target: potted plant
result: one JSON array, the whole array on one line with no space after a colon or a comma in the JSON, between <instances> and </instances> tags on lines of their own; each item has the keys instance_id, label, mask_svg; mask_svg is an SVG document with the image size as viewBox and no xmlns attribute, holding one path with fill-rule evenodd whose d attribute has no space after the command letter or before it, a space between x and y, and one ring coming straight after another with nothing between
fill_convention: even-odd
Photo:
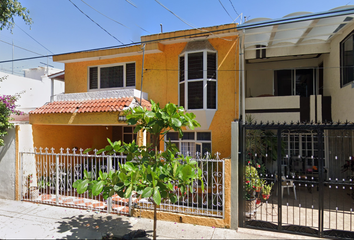
<instances>
[{"instance_id":1,"label":"potted plant","mask_svg":"<svg viewBox=\"0 0 354 240\"><path fill-rule=\"evenodd\" d=\"M258 184L259 186L260 179L258 175L258 173L255 167L248 165L245 168L245 180L244 184L245 188L245 200L246 198L245 207L245 211L248 215L252 215L254 213L256 204L256 189Z\"/></svg>"},{"instance_id":2,"label":"potted plant","mask_svg":"<svg viewBox=\"0 0 354 240\"><path fill-rule=\"evenodd\" d=\"M51 192L50 189L51 184L46 177L42 176L37 182L37 186L39 190L41 190L42 193L49 193Z\"/></svg>"},{"instance_id":3,"label":"potted plant","mask_svg":"<svg viewBox=\"0 0 354 240\"><path fill-rule=\"evenodd\" d=\"M27 196L28 199L34 199L38 198L39 194L38 188L35 186L31 186L31 185L33 182L33 174L29 174L28 176L27 174L26 180Z\"/></svg>"},{"instance_id":4,"label":"potted plant","mask_svg":"<svg viewBox=\"0 0 354 240\"><path fill-rule=\"evenodd\" d=\"M274 183L272 183L268 185L264 185L262 189L262 198L265 200L269 199L271 190L272 190L272 185L273 187Z\"/></svg>"}]
</instances>

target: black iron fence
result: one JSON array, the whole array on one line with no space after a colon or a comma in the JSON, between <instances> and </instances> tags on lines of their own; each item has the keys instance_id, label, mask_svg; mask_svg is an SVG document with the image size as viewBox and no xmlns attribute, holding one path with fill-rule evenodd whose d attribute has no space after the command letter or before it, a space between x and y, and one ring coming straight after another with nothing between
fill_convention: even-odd
<instances>
[{"instance_id":1,"label":"black iron fence","mask_svg":"<svg viewBox=\"0 0 354 240\"><path fill-rule=\"evenodd\" d=\"M240 126L241 148L242 158L240 170L240 183L242 184L240 196L240 221L242 226L313 235L321 237L339 237L354 238L354 189L354 143L353 139L354 133L354 125L349 123L343 124L265 124L249 123Z\"/></svg>"}]
</instances>

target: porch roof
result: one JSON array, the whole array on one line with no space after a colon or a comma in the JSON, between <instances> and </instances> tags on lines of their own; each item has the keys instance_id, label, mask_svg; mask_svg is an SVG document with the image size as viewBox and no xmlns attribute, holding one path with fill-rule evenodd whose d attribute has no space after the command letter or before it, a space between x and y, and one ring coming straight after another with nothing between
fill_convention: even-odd
<instances>
[{"instance_id":1,"label":"porch roof","mask_svg":"<svg viewBox=\"0 0 354 240\"><path fill-rule=\"evenodd\" d=\"M287 15L280 19L276 19L260 18L252 19L236 27L239 30L243 30L245 37L244 43L246 50L253 50L259 48L267 48L293 46L324 43L330 42L334 36L341 33L344 28L350 25L354 22L354 6L341 6L325 12L316 13L304 12L298 12Z\"/></svg>"},{"instance_id":2,"label":"porch roof","mask_svg":"<svg viewBox=\"0 0 354 240\"><path fill-rule=\"evenodd\" d=\"M84 113L107 112L117 112L122 111L126 109L138 106L140 102L140 99L135 97L125 97L121 98L112 98L98 99L78 100L60 101L56 101L49 103L30 112L29 114L50 114L73 113ZM150 102L144 99L143 98L141 105L148 109L152 108Z\"/></svg>"}]
</instances>

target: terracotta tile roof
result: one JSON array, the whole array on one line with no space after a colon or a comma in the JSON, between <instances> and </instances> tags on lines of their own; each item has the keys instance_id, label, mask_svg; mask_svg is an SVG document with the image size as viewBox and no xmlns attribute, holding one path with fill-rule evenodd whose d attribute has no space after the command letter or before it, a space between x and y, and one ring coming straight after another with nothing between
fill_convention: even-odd
<instances>
[{"instance_id":1,"label":"terracotta tile roof","mask_svg":"<svg viewBox=\"0 0 354 240\"><path fill-rule=\"evenodd\" d=\"M124 98L118 98L96 99L85 100L65 101L57 101L49 103L30 112L29 114L42 114L65 113L71 113L78 112L76 113L99 112L112 112L123 111L123 108L130 106L133 101L139 103L141 99L130 97L126 97ZM142 99L142 106L150 109L151 105L149 101Z\"/></svg>"},{"instance_id":2,"label":"terracotta tile roof","mask_svg":"<svg viewBox=\"0 0 354 240\"><path fill-rule=\"evenodd\" d=\"M28 114L25 114L21 115L11 115L10 118L12 119L11 122L16 122L14 123L21 122L28 122L29 120L29 116Z\"/></svg>"}]
</instances>

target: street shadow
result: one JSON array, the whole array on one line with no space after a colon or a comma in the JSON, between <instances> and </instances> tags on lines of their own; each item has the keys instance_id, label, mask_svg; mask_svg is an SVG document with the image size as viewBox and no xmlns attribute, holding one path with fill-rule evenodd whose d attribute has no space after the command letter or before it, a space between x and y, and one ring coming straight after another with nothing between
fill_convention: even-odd
<instances>
[{"instance_id":1,"label":"street shadow","mask_svg":"<svg viewBox=\"0 0 354 240\"><path fill-rule=\"evenodd\" d=\"M71 217L63 218L63 221L58 222L60 225L57 232L60 233L64 233L68 234L64 237L61 235L62 238L67 239L120 239L125 235L131 233L133 225L131 222L134 218L121 217L117 215L95 214L90 215L80 215ZM146 237L138 239L150 239L150 233Z\"/></svg>"}]
</instances>

